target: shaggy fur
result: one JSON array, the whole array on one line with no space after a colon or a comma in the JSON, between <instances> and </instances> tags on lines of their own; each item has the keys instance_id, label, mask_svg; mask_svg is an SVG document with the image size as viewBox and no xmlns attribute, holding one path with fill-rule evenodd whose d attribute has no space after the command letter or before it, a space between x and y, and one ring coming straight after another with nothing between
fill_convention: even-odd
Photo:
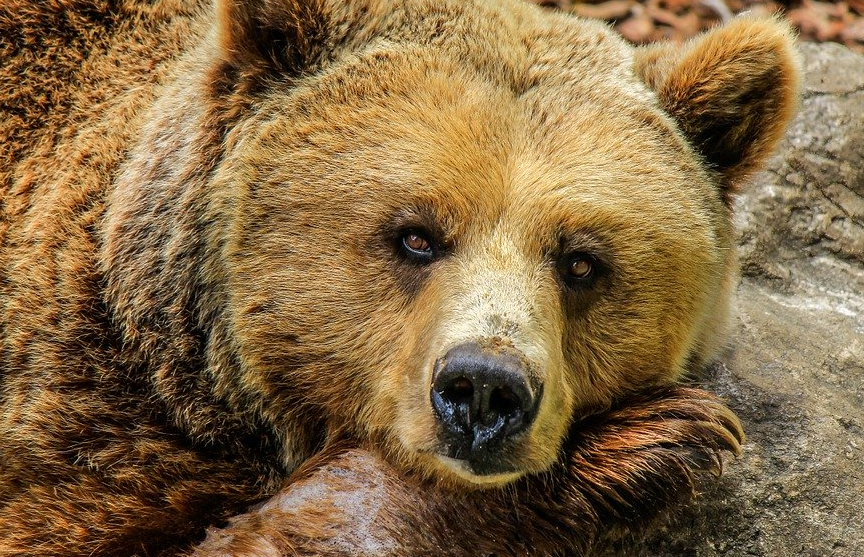
<instances>
[{"instance_id":1,"label":"shaggy fur","mask_svg":"<svg viewBox=\"0 0 864 557\"><path fill-rule=\"evenodd\" d=\"M769 154L795 107L798 75L789 29L775 20L741 19L681 48L632 49L603 26L512 0L191 1L10 0L0 10L0 555L172 555L202 538L205 530L275 493L296 468L317 454L334 461L305 478L332 490L339 469L372 468L393 487L391 519L412 519L413 481L431 481L450 494L553 469L571 500L551 504L550 494L521 479L523 505L572 518L576 538L588 540L607 515L590 485L608 485L636 517L647 516L678 500L673 486L686 485L687 467L664 446L695 445L696 452L736 447L737 426L716 403L693 393L672 415L696 426L663 419L655 432L649 427L680 399L662 392L634 401L632 393L674 382L721 346L734 269L728 196ZM509 451L513 473L486 477L438 456L437 424L428 399L433 363L452 346L478 338L506 344L521 352L545 390L535 423ZM428 266L411 265L397 254L399 235L410 228L427 231L441 257ZM563 285L558 265L572 252L591 252L599 270L589 289ZM495 492L473 494L459 517L467 532L481 533L485 518L471 513L504 503ZM441 494L419 516L434 530L454 503ZM585 441L575 423L617 407L594 427L596 442ZM342 441L366 450L345 457L323 451ZM600 463L595 476L584 476L568 457ZM339 518L322 511L312 529Z\"/></svg>"},{"instance_id":2,"label":"shaggy fur","mask_svg":"<svg viewBox=\"0 0 864 557\"><path fill-rule=\"evenodd\" d=\"M737 451L741 433L736 418L715 398L695 389L659 389L621 402L620 406L574 426L565 447L565 457L546 474L524 478L506 490L456 494L416 482L370 451L332 448L307 464L292 477L288 488L248 513L233 519L227 528L209 531L207 540L193 552L194 557L260 557L329 555L370 557L378 555L445 555L456 557L523 555L584 555L596 539L614 527L639 527L651 522L667 505L687 499L693 492L692 470L721 471L720 450Z\"/></svg>"}]
</instances>

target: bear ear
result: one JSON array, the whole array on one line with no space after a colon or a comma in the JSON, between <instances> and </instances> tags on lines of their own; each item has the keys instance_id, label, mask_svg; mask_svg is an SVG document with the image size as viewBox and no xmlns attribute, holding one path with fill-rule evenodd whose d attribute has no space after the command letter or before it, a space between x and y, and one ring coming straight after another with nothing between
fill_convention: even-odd
<instances>
[{"instance_id":1,"label":"bear ear","mask_svg":"<svg viewBox=\"0 0 864 557\"><path fill-rule=\"evenodd\" d=\"M349 37L363 35L360 31L376 13L380 13L380 2L373 0L216 0L218 43L224 61L248 75L259 73L278 73L284 75L296 75L318 64L339 44Z\"/></svg>"},{"instance_id":2,"label":"bear ear","mask_svg":"<svg viewBox=\"0 0 864 557\"><path fill-rule=\"evenodd\" d=\"M719 176L725 200L756 170L763 164L781 138L798 105L800 80L800 66L794 46L794 34L787 24L775 18L758 18L743 16L694 39L682 46L669 44L636 48L634 69L657 94L662 106L678 123L684 134Z\"/></svg>"}]
</instances>

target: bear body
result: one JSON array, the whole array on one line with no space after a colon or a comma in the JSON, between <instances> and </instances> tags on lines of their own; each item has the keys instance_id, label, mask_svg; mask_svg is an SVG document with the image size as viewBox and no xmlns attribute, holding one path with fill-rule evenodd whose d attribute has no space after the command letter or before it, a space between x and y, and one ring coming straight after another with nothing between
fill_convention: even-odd
<instances>
[{"instance_id":1,"label":"bear body","mask_svg":"<svg viewBox=\"0 0 864 557\"><path fill-rule=\"evenodd\" d=\"M739 20L684 47L631 48L601 25L512 0L238 2L68 0L51 3L15 1L0 8L0 434L0 555L173 555L203 538L204 530L275 494L302 464L344 442L364 448L390 486L405 481L388 499L390 524L408 509L415 480L443 490L422 520L435 523L436 512L462 513L466 530L482 511L506 505L481 488L522 482L528 509L536 506L530 476L554 470L580 494L548 511L574 514L572 547L583 547L601 521L586 477L567 468L568 453L603 463L596 477L641 501L652 494L649 469L671 503L690 475L669 444L735 450L739 433L734 418L712 399L662 390L712 357L723 342L728 300L735 276L729 197L775 146L796 104L797 70L788 28L775 20ZM594 450L573 444L583 420L624 410L636 392L661 389L617 430L600 428ZM648 455L616 481L611 456ZM445 493L471 491L467 506L454 511ZM337 478L350 459L324 469L322 483ZM633 452L614 444L624 429L633 433ZM312 511L301 523L327 520ZM656 415L672 420L652 430Z\"/></svg>"}]
</instances>

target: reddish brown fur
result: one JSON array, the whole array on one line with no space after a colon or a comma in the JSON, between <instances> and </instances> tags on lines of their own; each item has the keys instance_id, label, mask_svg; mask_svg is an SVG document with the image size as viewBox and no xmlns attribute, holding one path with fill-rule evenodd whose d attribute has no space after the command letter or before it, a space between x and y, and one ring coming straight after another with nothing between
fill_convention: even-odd
<instances>
[{"instance_id":1,"label":"reddish brown fur","mask_svg":"<svg viewBox=\"0 0 864 557\"><path fill-rule=\"evenodd\" d=\"M331 443L344 439L366 451L339 456L301 481L343 491L363 485L338 483L334 470L356 466L388 481L388 528L401 533L415 519L426 521L430 538L401 536L423 549L458 536L441 522L448 512L459 516L466 546L489 526L485 513L499 512L506 493L573 530L572 537L553 535L537 517L538 547L584 547L606 519L637 520L677 500L675 487L689 483L688 467L668 445L692 444L697 452L736 448L734 419L701 394L658 391L650 398L631 400L632 392L677 381L689 363L705 361L721 343L727 297L734 280L731 222L723 195L768 155L795 106L797 72L787 27L770 20L742 20L679 55L662 49L635 52L601 25L556 15L516 1L407 1L218 2L218 10L203 1L11 0L0 11L0 555L173 555L252 503L273 495L295 469ZM547 388L536 424L513 451L516 473L486 478L452 468L435 456L435 425L428 398L430 362L462 337L508 343L522 351ZM563 231L590 231L588 242L607 247L618 275L601 292L583 299L564 296L547 262ZM435 220L454 255L424 270L397 265L382 238L395 218ZM454 489L470 491L483 480L498 485L549 468L571 498L558 503L529 476L512 489L448 498ZM442 492L414 515L415 477L440 481ZM731 116L721 131L728 153L705 128L718 115ZM285 526L286 545L311 537L294 526ZM620 408L591 426L578 421L610 407ZM708 86L693 88L694 71L712 78ZM303 528L333 534L326 524L304 522ZM616 504L591 489L608 485ZM665 503L649 509L642 501L655 495ZM724 48L726 35L750 40ZM583 476L585 462L596 462L595 475ZM727 71L753 79L723 81ZM315 521L339 520L326 509Z\"/></svg>"},{"instance_id":2,"label":"reddish brown fur","mask_svg":"<svg viewBox=\"0 0 864 557\"><path fill-rule=\"evenodd\" d=\"M522 555L585 555L596 539L614 528L636 528L651 522L671 504L684 500L693 492L693 470L720 471L719 450L737 450L740 432L736 419L717 399L698 390L681 388L659 390L623 401L622 405L575 427L566 446L566 457L545 474L522 479L505 491L459 494L416 482L370 451L333 448L295 474L288 487L263 505L232 520L228 528L211 530L206 541L193 552L194 557L261 557L330 555L371 557L377 555L447 555L455 557Z\"/></svg>"}]
</instances>

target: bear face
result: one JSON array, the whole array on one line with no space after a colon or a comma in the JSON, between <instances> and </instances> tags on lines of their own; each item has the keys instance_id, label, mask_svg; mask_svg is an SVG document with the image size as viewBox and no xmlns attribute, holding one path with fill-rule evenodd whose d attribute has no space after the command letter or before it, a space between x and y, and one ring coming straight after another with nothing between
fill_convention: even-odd
<instances>
[{"instance_id":1,"label":"bear face","mask_svg":"<svg viewBox=\"0 0 864 557\"><path fill-rule=\"evenodd\" d=\"M651 106L587 101L584 82L546 87L541 80L523 95L495 85L441 57L437 48L396 54L364 53L332 74L321 75L259 115L268 121L243 140L225 170L225 187L237 188L235 222L228 254L236 332L251 371L276 375L285 361L314 360L298 367L323 404L334 398L322 381L354 393L353 408L339 408L346 422L363 413L372 427L392 429L403 445L422 454L438 455L441 432L429 397L436 363L461 344L495 345L523 360L528 389L540 400L533 425L517 443L502 445L512 462L498 460L504 471L541 469L550 463L574 412L597 408L630 387L674 379L693 347L695 335L725 273L725 252L721 202L701 166L679 163L692 157L667 122L655 117L657 128L642 125ZM417 256L406 244L414 234L427 252ZM358 92L344 92L342 71L350 73ZM396 79L388 73L409 65L418 73ZM579 261L588 265L587 278L572 274ZM344 104L324 100L340 89ZM620 96L612 84L599 98ZM234 165L249 173L237 178L231 175ZM385 94L377 91L381 82L391 83Z\"/></svg>"},{"instance_id":2,"label":"bear face","mask_svg":"<svg viewBox=\"0 0 864 557\"><path fill-rule=\"evenodd\" d=\"M400 464L459 485L499 485L527 473L545 470L556 458L570 423L633 390L678 379L689 365L706 360L720 343L734 271L728 195L770 151L794 108L797 75L787 28L773 21L742 20L679 49L632 49L604 26L514 2L411 2L220 2L210 62L199 78L223 83L240 108L227 117L225 151L208 176L202 220L215 258L206 271L219 292L226 342L210 342L232 356L209 360L236 367L231 380L291 447L302 414L311 413L330 430L375 440ZM121 230L124 187L138 176L128 169L108 210L109 230ZM184 104L172 108L182 121Z\"/></svg>"}]
</instances>

